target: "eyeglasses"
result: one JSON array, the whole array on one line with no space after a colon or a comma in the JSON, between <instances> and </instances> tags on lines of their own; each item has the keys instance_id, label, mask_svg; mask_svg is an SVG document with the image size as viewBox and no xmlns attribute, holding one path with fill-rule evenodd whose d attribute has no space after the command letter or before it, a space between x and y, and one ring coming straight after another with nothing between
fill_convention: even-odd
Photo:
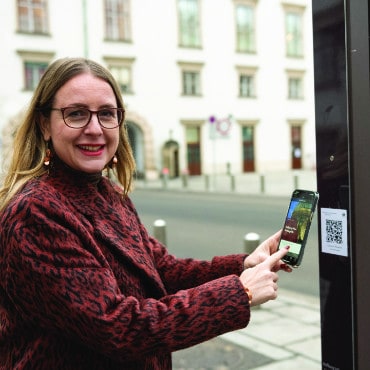
<instances>
[{"instance_id":1,"label":"eyeglasses","mask_svg":"<svg viewBox=\"0 0 370 370\"><path fill-rule=\"evenodd\" d=\"M97 114L98 121L101 127L108 129L112 129L120 126L123 120L125 111L123 108L105 108L95 111L93 111L83 107L66 107L64 108L51 108L51 110L61 111L64 122L67 126L71 128L78 129L82 128L88 125L91 119L93 114Z\"/></svg>"}]
</instances>

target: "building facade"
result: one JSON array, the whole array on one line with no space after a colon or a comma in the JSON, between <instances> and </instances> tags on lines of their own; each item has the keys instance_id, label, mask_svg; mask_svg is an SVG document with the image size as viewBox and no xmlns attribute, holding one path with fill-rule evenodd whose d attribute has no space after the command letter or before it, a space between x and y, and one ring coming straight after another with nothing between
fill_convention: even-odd
<instances>
[{"instance_id":1,"label":"building facade","mask_svg":"<svg viewBox=\"0 0 370 370\"><path fill-rule=\"evenodd\" d=\"M312 169L315 165L315 137L313 83L312 19L311 0L51 0L1 0L2 28L0 39L2 58L0 97L0 120L2 155L5 159L13 134L36 85L47 65L55 59L65 57L84 57L96 60L109 68L121 86L126 108L126 122L137 165L137 174L148 179L156 177L166 168L172 178L186 172L192 175L225 173L262 172L295 169Z\"/></svg>"}]
</instances>

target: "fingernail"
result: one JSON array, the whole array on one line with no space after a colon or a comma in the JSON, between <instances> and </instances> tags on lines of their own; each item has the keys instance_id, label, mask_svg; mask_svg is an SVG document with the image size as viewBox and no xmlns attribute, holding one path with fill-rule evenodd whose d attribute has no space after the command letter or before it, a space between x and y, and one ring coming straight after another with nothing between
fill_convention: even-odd
<instances>
[{"instance_id":1,"label":"fingernail","mask_svg":"<svg viewBox=\"0 0 370 370\"><path fill-rule=\"evenodd\" d=\"M284 247L288 250L290 249L290 246L288 246Z\"/></svg>"}]
</instances>

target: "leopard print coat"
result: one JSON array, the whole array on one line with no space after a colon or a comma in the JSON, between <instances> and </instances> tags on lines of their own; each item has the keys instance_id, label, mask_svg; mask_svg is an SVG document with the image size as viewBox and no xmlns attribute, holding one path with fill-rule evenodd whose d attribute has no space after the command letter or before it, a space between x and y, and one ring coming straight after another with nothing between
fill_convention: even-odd
<instances>
[{"instance_id":1,"label":"leopard print coat","mask_svg":"<svg viewBox=\"0 0 370 370\"><path fill-rule=\"evenodd\" d=\"M197 344L226 332L245 327L249 322L250 308L238 276L241 272L244 255L216 257L211 261L200 261L192 259L179 259L169 254L166 248L150 236L140 221L133 204L128 197L123 200L118 189L105 177L78 173L59 163L47 175L31 180L0 215L0 369L74 370L157 369L171 369L171 352Z\"/></svg>"}]
</instances>

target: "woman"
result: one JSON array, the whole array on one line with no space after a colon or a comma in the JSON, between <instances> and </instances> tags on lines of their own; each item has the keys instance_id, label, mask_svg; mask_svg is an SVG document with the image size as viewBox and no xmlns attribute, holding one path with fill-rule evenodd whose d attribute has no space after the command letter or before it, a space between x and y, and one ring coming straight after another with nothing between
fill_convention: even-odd
<instances>
[{"instance_id":1,"label":"woman","mask_svg":"<svg viewBox=\"0 0 370 370\"><path fill-rule=\"evenodd\" d=\"M36 90L23 122L16 134L12 161L0 193L0 310L1 316L0 339L0 369L171 369L171 352L197 344L226 332L245 327L249 321L251 307L276 298L278 270L292 271L280 261L287 251L276 251L279 232L265 241L250 256L236 255L215 258L210 262L176 258L168 254L166 248L150 236L142 224L128 195L131 186L134 163L124 123L124 110L119 88L109 72L91 60L68 58L55 61L44 74ZM113 170L120 188L101 173Z\"/></svg>"}]
</instances>

